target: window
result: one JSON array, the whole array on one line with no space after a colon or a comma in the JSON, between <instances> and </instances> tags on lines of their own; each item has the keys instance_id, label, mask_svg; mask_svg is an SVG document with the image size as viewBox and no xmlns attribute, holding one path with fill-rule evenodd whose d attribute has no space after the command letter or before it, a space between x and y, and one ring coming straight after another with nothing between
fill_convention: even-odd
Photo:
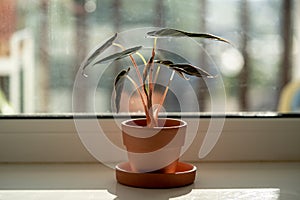
<instances>
[{"instance_id":1,"label":"window","mask_svg":"<svg viewBox=\"0 0 300 200\"><path fill-rule=\"evenodd\" d=\"M81 62L91 49L108 38L115 32L133 31L137 28L150 27L168 27L195 32L209 32L224 37L232 42L233 46L212 42L197 40L199 50L186 52L194 59L196 64L207 70L216 69L221 78L220 83L225 84L221 89L216 88L216 102L226 101L226 112L252 111L257 112L299 112L299 79L300 75L298 42L299 38L298 2L291 0L286 1L282 0L233 0L221 1L217 0L165 1L157 0L153 1L115 0L79 0L65 1L51 0L29 1L3 0L0 4L1 17L0 38L0 104L2 113L16 114L23 113L72 113L72 98L74 81ZM100 80L96 92L96 107L93 111L98 113L111 112L111 97L114 74L118 72L118 68L106 70L109 78ZM211 95L205 83L198 79L190 79L189 84L196 93L197 103L200 112L213 112L211 105ZM176 103L169 97L167 111L193 111L193 106L181 110L177 109ZM90 98L89 94L82 92L81 98ZM94 72L98 74L101 69L94 67ZM90 111L88 99L87 106L86 111ZM179 86L174 83L173 87Z\"/></svg>"},{"instance_id":2,"label":"window","mask_svg":"<svg viewBox=\"0 0 300 200\"><path fill-rule=\"evenodd\" d=\"M191 59L206 70L212 70L219 75L217 85L211 84L215 90L209 91L206 82L191 78L187 85L195 91L196 101L186 103L187 107L178 109L177 102L169 98L166 110L170 112L183 112L179 114L198 120L202 116L206 127L210 118L222 111L221 117L227 117L222 142L210 159L215 161L226 160L299 160L299 147L297 143L299 135L299 80L300 76L299 45L299 16L300 2L293 0L192 0L187 1L177 0L168 1L164 0L71 0L67 1L51 0L30 0L26 1L8 0L0 0L0 112L0 146L3 150L0 162L21 161L92 161L91 157L83 150L80 142L75 134L73 116L72 104L74 83L80 64L91 49L117 32L125 33L136 33L137 28L152 27L168 27L195 32L209 32L223 37L231 41L232 45L196 40L197 49L184 48ZM103 73L108 74L100 80L94 93L76 90L78 95L85 104L78 112L99 113L97 117L109 125L113 124L111 102L112 87L114 75L120 70L114 67L106 70L94 67L92 73ZM197 148L192 148L191 159L197 159ZM195 105L199 108L199 112L189 116ZM205 130L199 128L197 136L201 138ZM275 112L289 112L284 116ZM69 151L64 151L68 140ZM170 98L179 92L170 92ZM91 105L89 99L94 99L96 103ZM176 85L174 80L173 88L185 86ZM191 92L184 88L180 91ZM184 97L189 97L189 93L185 93ZM78 113L78 117L86 118ZM17 147L21 151L15 151Z\"/></svg>"}]
</instances>

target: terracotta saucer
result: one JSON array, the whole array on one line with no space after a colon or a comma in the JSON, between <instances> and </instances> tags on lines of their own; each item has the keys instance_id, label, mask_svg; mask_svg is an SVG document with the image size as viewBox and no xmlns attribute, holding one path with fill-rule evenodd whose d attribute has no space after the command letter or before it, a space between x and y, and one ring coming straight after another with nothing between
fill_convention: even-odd
<instances>
[{"instance_id":1,"label":"terracotta saucer","mask_svg":"<svg viewBox=\"0 0 300 200\"><path fill-rule=\"evenodd\" d=\"M117 164L116 169L116 178L118 182L124 185L135 187L146 188L171 188L185 186L193 183L195 179L196 173L197 168L193 165L187 163L179 162L175 173L136 173L132 171L128 162Z\"/></svg>"}]
</instances>

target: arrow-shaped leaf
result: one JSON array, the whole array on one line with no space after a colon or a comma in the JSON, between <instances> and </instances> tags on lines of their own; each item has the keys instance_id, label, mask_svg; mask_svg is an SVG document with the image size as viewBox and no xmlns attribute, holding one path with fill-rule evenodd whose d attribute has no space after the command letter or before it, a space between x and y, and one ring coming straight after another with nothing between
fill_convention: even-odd
<instances>
[{"instance_id":1,"label":"arrow-shaped leaf","mask_svg":"<svg viewBox=\"0 0 300 200\"><path fill-rule=\"evenodd\" d=\"M171 68L177 71L179 71L186 74L193 76L200 77L212 78L215 76L213 76L207 72L200 68L192 65L190 64L171 64L170 67Z\"/></svg>"},{"instance_id":2,"label":"arrow-shaped leaf","mask_svg":"<svg viewBox=\"0 0 300 200\"><path fill-rule=\"evenodd\" d=\"M148 36L155 37L189 37L200 38L211 39L221 41L226 43L230 43L229 41L225 39L218 36L212 35L214 34L202 33L195 33L187 32L175 29L168 28L164 28L157 31L152 31L147 33Z\"/></svg>"},{"instance_id":3,"label":"arrow-shaped leaf","mask_svg":"<svg viewBox=\"0 0 300 200\"><path fill-rule=\"evenodd\" d=\"M161 60L156 60L155 63L159 63L168 67L171 69L175 70L180 76L186 79L188 79L183 75L185 74L193 76L200 77L212 78L215 76L213 76L207 72L200 68L190 64L183 63L173 63L173 62L168 60L164 60L160 61Z\"/></svg>"},{"instance_id":4,"label":"arrow-shaped leaf","mask_svg":"<svg viewBox=\"0 0 300 200\"><path fill-rule=\"evenodd\" d=\"M135 46L137 47L130 48L125 50L121 52L116 53L106 57L100 60L95 62L94 65L96 64L107 63L111 61L118 60L128 56L136 52L142 48L142 46Z\"/></svg>"},{"instance_id":5,"label":"arrow-shaped leaf","mask_svg":"<svg viewBox=\"0 0 300 200\"><path fill-rule=\"evenodd\" d=\"M174 64L172 61L166 60L156 60L153 62L161 64L168 66Z\"/></svg>"},{"instance_id":6,"label":"arrow-shaped leaf","mask_svg":"<svg viewBox=\"0 0 300 200\"><path fill-rule=\"evenodd\" d=\"M109 47L111 46L117 37L117 33L116 32L114 36L113 36L108 40L101 46L93 51L89 57L82 63L82 70L85 70L86 67L99 55L103 52Z\"/></svg>"},{"instance_id":7,"label":"arrow-shaped leaf","mask_svg":"<svg viewBox=\"0 0 300 200\"><path fill-rule=\"evenodd\" d=\"M170 68L170 65L175 64L171 61L167 60L159 61L161 60L156 60L155 63L157 63L161 64ZM182 71L174 69L175 71L178 75L186 80L190 80L182 73Z\"/></svg>"},{"instance_id":8,"label":"arrow-shaped leaf","mask_svg":"<svg viewBox=\"0 0 300 200\"><path fill-rule=\"evenodd\" d=\"M120 106L121 95L124 87L124 82L126 77L130 70L130 66L127 70L123 69L125 70L120 71L118 75L116 76L114 84L115 92L116 92L115 103L117 112L119 112Z\"/></svg>"}]
</instances>

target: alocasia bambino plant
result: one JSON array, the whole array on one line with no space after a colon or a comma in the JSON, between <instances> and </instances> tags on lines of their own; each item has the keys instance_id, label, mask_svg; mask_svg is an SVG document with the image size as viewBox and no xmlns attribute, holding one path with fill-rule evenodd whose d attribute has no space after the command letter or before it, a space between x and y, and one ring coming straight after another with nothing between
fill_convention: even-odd
<instances>
[{"instance_id":1,"label":"alocasia bambino plant","mask_svg":"<svg viewBox=\"0 0 300 200\"><path fill-rule=\"evenodd\" d=\"M228 43L228 41L220 37L206 33L191 33L179 30L167 28L164 28L157 31L152 31L147 33L147 36L153 38L154 42L150 58L149 58L147 62L143 55L139 51L144 47L138 46L126 49L120 44L114 42L118 36L117 33L108 40L101 46L92 52L90 54L84 61L81 66L84 76L88 77L85 71L88 66L93 65L107 63L127 57L130 58L132 65L126 69L121 70L115 78L114 87L116 94L115 99L116 111L119 113L121 97L125 79L127 79L132 83L139 95L145 112L148 127L153 127L157 126L158 118L158 114L164 102L171 83L176 72L181 78L188 79L186 75L204 78L202 77L213 78L214 76L200 68L189 63L175 63L171 60L165 60L157 59L156 52L157 38L176 37L189 37L210 39ZM157 107L153 108L153 100L152 100L155 84L159 73L160 65L167 67L173 71L169 79L163 94ZM111 46L118 46L122 51L113 54L101 59L98 58L99 55ZM132 66L135 70L138 80L143 87L141 89L136 82L129 76L129 71ZM132 54L137 54L144 63L144 68L142 73L138 68L138 66ZM154 64L159 64L155 74L154 73Z\"/></svg>"}]
</instances>

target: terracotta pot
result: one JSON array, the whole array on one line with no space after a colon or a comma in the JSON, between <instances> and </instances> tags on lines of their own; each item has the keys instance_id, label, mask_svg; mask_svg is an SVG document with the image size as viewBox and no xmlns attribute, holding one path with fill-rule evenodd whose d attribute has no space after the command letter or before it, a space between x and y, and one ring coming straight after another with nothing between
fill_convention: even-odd
<instances>
[{"instance_id":1,"label":"terracotta pot","mask_svg":"<svg viewBox=\"0 0 300 200\"><path fill-rule=\"evenodd\" d=\"M184 121L176 119L163 119L159 119L158 126L156 127L150 128L146 126L146 119L133 119L122 122L122 131L123 143L127 149L129 162L133 172L144 173L146 172L175 173L179 157L180 157L181 148L184 144L187 124Z\"/></svg>"}]
</instances>

